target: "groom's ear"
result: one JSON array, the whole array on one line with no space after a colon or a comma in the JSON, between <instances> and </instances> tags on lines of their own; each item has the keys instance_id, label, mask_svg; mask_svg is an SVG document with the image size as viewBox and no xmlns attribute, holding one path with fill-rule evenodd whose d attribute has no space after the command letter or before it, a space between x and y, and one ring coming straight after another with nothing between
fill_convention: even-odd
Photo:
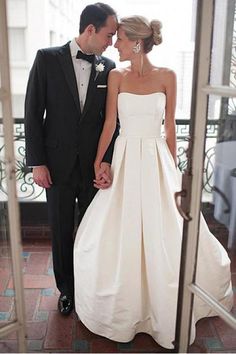
<instances>
[{"instance_id":1,"label":"groom's ear","mask_svg":"<svg viewBox=\"0 0 236 354\"><path fill-rule=\"evenodd\" d=\"M96 29L94 25L92 24L91 24L87 26L85 30L89 35L90 35L96 32Z\"/></svg>"}]
</instances>

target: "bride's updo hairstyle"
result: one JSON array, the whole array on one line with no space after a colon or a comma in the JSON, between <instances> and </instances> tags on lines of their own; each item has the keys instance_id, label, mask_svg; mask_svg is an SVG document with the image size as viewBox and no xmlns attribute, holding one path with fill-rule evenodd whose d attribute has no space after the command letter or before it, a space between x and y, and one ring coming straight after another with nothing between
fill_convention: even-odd
<instances>
[{"instance_id":1,"label":"bride's updo hairstyle","mask_svg":"<svg viewBox=\"0 0 236 354\"><path fill-rule=\"evenodd\" d=\"M119 26L121 26L129 40L143 40L143 49L146 54L152 50L153 45L157 45L161 44L162 40L161 29L163 24L158 20L152 20L150 23L145 17L136 15L135 16L123 17L120 21Z\"/></svg>"}]
</instances>

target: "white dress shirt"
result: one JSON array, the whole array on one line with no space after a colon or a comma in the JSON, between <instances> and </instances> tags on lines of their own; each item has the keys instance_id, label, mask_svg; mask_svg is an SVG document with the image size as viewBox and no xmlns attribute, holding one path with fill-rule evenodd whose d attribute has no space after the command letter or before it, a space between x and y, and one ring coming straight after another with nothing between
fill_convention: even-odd
<instances>
[{"instance_id":1,"label":"white dress shirt","mask_svg":"<svg viewBox=\"0 0 236 354\"><path fill-rule=\"evenodd\" d=\"M92 64L82 59L76 59L76 57L78 50L82 50L81 49L74 38L70 43L70 48L72 59L73 64L76 77L77 84L79 97L80 101L81 113L83 110L86 98L89 80Z\"/></svg>"}]
</instances>

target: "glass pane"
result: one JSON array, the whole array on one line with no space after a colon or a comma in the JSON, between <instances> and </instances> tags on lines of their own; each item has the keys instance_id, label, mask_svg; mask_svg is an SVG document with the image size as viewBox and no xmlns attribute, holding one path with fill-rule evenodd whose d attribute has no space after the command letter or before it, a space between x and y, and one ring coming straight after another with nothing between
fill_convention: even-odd
<instances>
[{"instance_id":1,"label":"glass pane","mask_svg":"<svg viewBox=\"0 0 236 354\"><path fill-rule=\"evenodd\" d=\"M3 127L2 116L2 102L0 102L1 121L0 124L0 280L0 327L4 327L4 325L8 323L16 320L15 313L15 308L14 285L12 271L12 260L10 244L9 226L8 217L8 207L7 184L6 178L5 157L5 144Z\"/></svg>"},{"instance_id":2,"label":"glass pane","mask_svg":"<svg viewBox=\"0 0 236 354\"><path fill-rule=\"evenodd\" d=\"M15 305L15 296L13 276L12 263L12 259L10 243L9 225L8 212L8 203L7 188L6 179L5 156L5 143L3 127L3 104L0 96L0 328L16 320ZM0 75L0 86L1 84L1 73Z\"/></svg>"},{"instance_id":3,"label":"glass pane","mask_svg":"<svg viewBox=\"0 0 236 354\"><path fill-rule=\"evenodd\" d=\"M45 190L34 183L33 180L31 169L26 165L25 150L24 125L23 119L17 119L14 124L14 130L13 134L14 144L14 149L16 164L16 172L17 194L19 202L26 201L30 201L41 202L46 200L46 195Z\"/></svg>"},{"instance_id":4,"label":"glass pane","mask_svg":"<svg viewBox=\"0 0 236 354\"><path fill-rule=\"evenodd\" d=\"M236 120L234 114L229 114L230 110L231 100L225 97L210 97L209 102L215 102L215 106L209 107L208 117L214 113L214 114L209 121L210 132L214 132L214 137L211 137L207 131L206 134L206 143L205 172L204 170L205 179L208 184L208 194L212 196L208 199L210 200L215 219L226 227L225 234L225 244L230 249L236 249L236 198L236 174L236 161L235 157L236 145ZM204 198L201 199L204 203Z\"/></svg>"},{"instance_id":5,"label":"glass pane","mask_svg":"<svg viewBox=\"0 0 236 354\"><path fill-rule=\"evenodd\" d=\"M202 199L201 210L207 224L200 218L198 257L198 262L196 276L196 283L212 296L232 314L236 314L236 303L232 306L233 301L232 291L236 286L236 279L234 275L236 263L236 163L235 155L236 147L236 134L234 141L232 138L234 127L231 120L223 120L225 104L228 99L224 97L209 96L208 117L208 122L206 130L205 155L203 178ZM230 330L224 321L218 317L211 320L212 325L216 331L221 330L222 336ZM208 306L204 304L196 296L195 301L201 303L202 311L207 311ZM202 259L203 252L202 247L208 248L209 252L207 257ZM231 133L226 137L232 137L222 140L222 135L227 131ZM210 308L208 317L216 315Z\"/></svg>"},{"instance_id":6,"label":"glass pane","mask_svg":"<svg viewBox=\"0 0 236 354\"><path fill-rule=\"evenodd\" d=\"M214 22L213 33L211 66L210 79L210 85L225 85L233 87L236 87L236 73L235 69L236 59L236 5L234 0L230 0L226 1L216 0L215 3L215 9Z\"/></svg>"},{"instance_id":7,"label":"glass pane","mask_svg":"<svg viewBox=\"0 0 236 354\"><path fill-rule=\"evenodd\" d=\"M0 201L0 254L0 275L1 279L0 288L0 302L1 306L0 311L0 327L3 327L5 324L16 320L15 313L14 285L12 275L12 267L10 247L9 232L8 227L8 223L7 202Z\"/></svg>"},{"instance_id":8,"label":"glass pane","mask_svg":"<svg viewBox=\"0 0 236 354\"><path fill-rule=\"evenodd\" d=\"M26 54L25 35L25 28L10 28L8 29L9 39L9 52L10 60L13 61L24 61L26 58Z\"/></svg>"},{"instance_id":9,"label":"glass pane","mask_svg":"<svg viewBox=\"0 0 236 354\"><path fill-rule=\"evenodd\" d=\"M12 114L15 119L22 118L24 118L24 104L25 96L22 94L13 94L11 98L12 100Z\"/></svg>"},{"instance_id":10,"label":"glass pane","mask_svg":"<svg viewBox=\"0 0 236 354\"><path fill-rule=\"evenodd\" d=\"M203 184L201 200L201 210L207 225L201 217L199 231L198 262L196 274L196 283L206 291L233 315L236 315L236 305L232 290L236 289L236 280L235 276L236 266L236 163L235 155L236 149L236 99L211 95L208 97L207 124L205 134L205 153L203 175ZM209 81L210 85L220 85L236 87L235 72L235 0L226 1L216 0L215 6L213 35L211 57L211 68ZM211 329L218 333L220 340L213 349L219 350L223 348L232 349L233 342L226 343L225 338L229 332L232 337L232 332L224 321L218 317L210 320ZM199 309L204 313L208 310L208 316L215 316L214 311L196 297L194 301L200 303ZM203 246L209 250L207 257L202 260ZM200 314L195 313L195 318Z\"/></svg>"}]
</instances>

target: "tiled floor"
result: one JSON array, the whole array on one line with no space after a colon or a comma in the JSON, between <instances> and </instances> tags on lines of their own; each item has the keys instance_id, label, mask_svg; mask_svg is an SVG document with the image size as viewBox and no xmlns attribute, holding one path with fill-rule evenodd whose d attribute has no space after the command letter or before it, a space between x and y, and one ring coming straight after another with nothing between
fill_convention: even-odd
<instances>
[{"instance_id":1,"label":"tiled floor","mask_svg":"<svg viewBox=\"0 0 236 354\"><path fill-rule=\"evenodd\" d=\"M25 293L27 328L27 343L29 352L51 352L55 353L76 352L111 353L115 352L124 353L132 353L171 352L158 346L150 336L142 334L138 334L133 341L125 344L113 342L97 335L93 334L86 329L81 322L77 320L75 313L66 318L60 316L57 311L57 304L58 294L55 285L52 268L50 241L45 238L34 239L31 237L24 240L23 247L24 283ZM198 322L197 327L197 336L194 344L189 348L189 352L207 353L236 353L236 333L220 319L216 317L209 319L203 319ZM0 326L14 317L14 291L9 266L8 258L7 254L2 253L0 260ZM16 335L12 334L0 341L0 352L17 352ZM231 254L232 262L232 272L233 282L236 290L236 254ZM227 239L226 231L220 226L214 225L214 231L221 235L221 240L224 244ZM236 316L236 306L234 312Z\"/></svg>"}]
</instances>

